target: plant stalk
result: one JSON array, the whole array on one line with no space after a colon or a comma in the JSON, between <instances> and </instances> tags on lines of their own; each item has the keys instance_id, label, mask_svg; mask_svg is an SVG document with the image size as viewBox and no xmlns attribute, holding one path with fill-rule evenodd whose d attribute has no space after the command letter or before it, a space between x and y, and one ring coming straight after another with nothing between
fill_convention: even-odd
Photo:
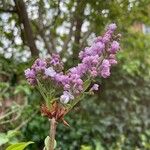
<instances>
[{"instance_id":1,"label":"plant stalk","mask_svg":"<svg viewBox=\"0 0 150 150\"><path fill-rule=\"evenodd\" d=\"M56 122L55 118L52 118L50 121L50 131L49 135L50 137L49 146L49 150L54 150L55 139L56 131Z\"/></svg>"}]
</instances>

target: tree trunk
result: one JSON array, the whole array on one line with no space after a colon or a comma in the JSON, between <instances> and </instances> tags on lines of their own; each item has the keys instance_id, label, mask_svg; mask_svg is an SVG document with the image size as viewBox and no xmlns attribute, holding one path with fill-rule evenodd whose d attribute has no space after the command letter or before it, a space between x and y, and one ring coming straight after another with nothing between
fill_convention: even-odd
<instances>
[{"instance_id":1,"label":"tree trunk","mask_svg":"<svg viewBox=\"0 0 150 150\"><path fill-rule=\"evenodd\" d=\"M77 3L76 9L75 20L75 29L76 29L74 34L74 38L73 53L73 62L76 63L77 63L79 50L80 45L81 33L81 28L83 23L84 17L84 11L86 6L86 2L85 2L78 0Z\"/></svg>"},{"instance_id":2,"label":"tree trunk","mask_svg":"<svg viewBox=\"0 0 150 150\"><path fill-rule=\"evenodd\" d=\"M25 38L27 42L28 47L29 46L31 53L32 56L38 56L39 54L39 52L36 47L34 39L32 30L29 20L25 5L24 1L22 0L14 0L18 16L21 24L19 25L23 24L24 31L25 35Z\"/></svg>"}]
</instances>

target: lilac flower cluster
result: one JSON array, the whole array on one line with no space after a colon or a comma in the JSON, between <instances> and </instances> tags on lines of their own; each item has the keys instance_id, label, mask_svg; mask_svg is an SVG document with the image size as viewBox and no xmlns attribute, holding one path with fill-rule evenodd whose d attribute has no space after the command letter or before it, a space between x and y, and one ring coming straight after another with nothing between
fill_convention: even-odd
<instances>
[{"instance_id":1,"label":"lilac flower cluster","mask_svg":"<svg viewBox=\"0 0 150 150\"><path fill-rule=\"evenodd\" d=\"M50 58L46 60L49 66L51 66L56 70L62 71L63 69L63 63L61 59L59 54L52 54L51 58Z\"/></svg>"},{"instance_id":2,"label":"lilac flower cluster","mask_svg":"<svg viewBox=\"0 0 150 150\"><path fill-rule=\"evenodd\" d=\"M120 48L120 47L119 43L115 40L114 39L114 33L116 29L117 28L115 24L110 24L107 28L105 34L102 36L96 38L90 47L86 47L84 50L79 53L79 58L81 59L82 63L82 65L80 66L84 66L85 70L82 69L82 72L87 73L92 77L95 77L100 76L104 78L106 78L110 76L110 67L115 64L117 63L115 56L115 55L118 51ZM78 72L80 69L80 67L77 67Z\"/></svg>"},{"instance_id":3,"label":"lilac flower cluster","mask_svg":"<svg viewBox=\"0 0 150 150\"><path fill-rule=\"evenodd\" d=\"M67 73L63 73L63 64L58 54L53 54L50 58L45 60L39 59L38 58L30 69L25 70L25 74L28 81L31 85L36 85L37 81L37 79L39 76L45 76L52 81L58 86L62 88L63 92L63 93L60 97L60 101L63 103L67 103L71 100L72 100L83 92L83 86L84 80L88 78L92 79L96 77L101 77L106 78L110 76L110 69L112 65L117 64L116 58L115 56L118 51L119 51L120 47L120 46L117 40L116 41L117 36L113 35L116 29L117 28L115 24L110 24L106 29L106 31L103 36L97 37L91 45L91 46L87 47L82 51L79 53L79 57L81 61L78 65L69 69ZM92 91L97 90L99 86L95 83L91 89Z\"/></svg>"},{"instance_id":4,"label":"lilac flower cluster","mask_svg":"<svg viewBox=\"0 0 150 150\"><path fill-rule=\"evenodd\" d=\"M37 81L36 78L37 80L37 76L38 74L43 72L44 71L45 71L46 66L46 62L45 61L41 59L37 59L32 66L31 69L29 68L25 70L25 74L26 78L30 85L36 85Z\"/></svg>"},{"instance_id":5,"label":"lilac flower cluster","mask_svg":"<svg viewBox=\"0 0 150 150\"><path fill-rule=\"evenodd\" d=\"M46 59L47 60L41 59L38 58L34 63L31 68L31 69L29 68L25 70L25 74L26 78L29 83L30 84L34 86L35 84L36 86L38 76L41 75L45 76L54 77L56 74L56 69L58 73L59 71L63 70L63 63L60 58L59 54L53 54L51 57Z\"/></svg>"}]
</instances>

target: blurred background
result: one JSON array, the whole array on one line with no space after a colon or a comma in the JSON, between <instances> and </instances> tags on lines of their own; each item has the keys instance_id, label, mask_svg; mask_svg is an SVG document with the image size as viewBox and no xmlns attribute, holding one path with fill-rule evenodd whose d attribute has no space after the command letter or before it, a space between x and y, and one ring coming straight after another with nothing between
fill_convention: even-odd
<instances>
[{"instance_id":1,"label":"blurred background","mask_svg":"<svg viewBox=\"0 0 150 150\"><path fill-rule=\"evenodd\" d=\"M121 51L118 55L118 65L113 68L111 77L104 80L99 80L100 90L93 96L86 97L69 115L65 117L71 127L66 127L62 124L58 124L57 135L57 149L60 150L150 150L150 0L0 0L0 150L4 150L10 143L25 141L34 141L35 143L27 148L31 150L42 150L44 144L43 141L48 134L49 128L49 123L47 118L42 117L39 108L43 101L41 96L37 90L30 87L25 80L24 70L31 65L37 57L46 57L54 52L60 53L67 68L74 66L78 63L78 52L90 43L97 36L103 34L105 25L112 23L116 23L118 27L118 32L122 33L121 47Z\"/></svg>"}]
</instances>

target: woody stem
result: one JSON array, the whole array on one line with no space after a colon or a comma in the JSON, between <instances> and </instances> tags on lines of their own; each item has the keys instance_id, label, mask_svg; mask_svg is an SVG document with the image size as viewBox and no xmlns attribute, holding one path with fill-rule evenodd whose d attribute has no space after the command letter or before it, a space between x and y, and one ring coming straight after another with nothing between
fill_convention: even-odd
<instances>
[{"instance_id":1,"label":"woody stem","mask_svg":"<svg viewBox=\"0 0 150 150\"><path fill-rule=\"evenodd\" d=\"M49 150L54 150L55 139L56 131L56 122L55 118L52 118L50 121L50 131L49 135L50 137L49 146Z\"/></svg>"}]
</instances>

